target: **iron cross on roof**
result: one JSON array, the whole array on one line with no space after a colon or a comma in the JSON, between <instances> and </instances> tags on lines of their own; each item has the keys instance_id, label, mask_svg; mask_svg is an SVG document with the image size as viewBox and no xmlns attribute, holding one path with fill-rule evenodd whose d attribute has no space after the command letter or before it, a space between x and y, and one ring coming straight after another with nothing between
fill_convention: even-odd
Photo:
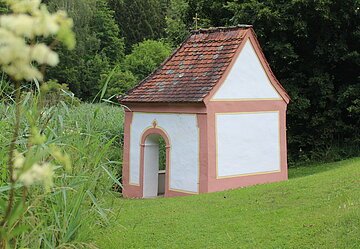
<instances>
[{"instance_id":1,"label":"iron cross on roof","mask_svg":"<svg viewBox=\"0 0 360 249\"><path fill-rule=\"evenodd\" d=\"M199 29L198 28L198 21L201 19L197 17L199 16L198 15L197 12L194 18L193 16L193 20L195 21L195 30Z\"/></svg>"}]
</instances>

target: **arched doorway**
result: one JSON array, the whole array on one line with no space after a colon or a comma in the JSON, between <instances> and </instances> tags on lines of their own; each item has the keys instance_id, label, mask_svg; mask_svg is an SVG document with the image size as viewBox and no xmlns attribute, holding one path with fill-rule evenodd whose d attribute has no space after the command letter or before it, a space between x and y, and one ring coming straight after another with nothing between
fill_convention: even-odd
<instances>
[{"instance_id":1,"label":"arched doorway","mask_svg":"<svg viewBox=\"0 0 360 249\"><path fill-rule=\"evenodd\" d=\"M143 197L146 198L161 196L165 194L168 187L169 158L169 153L170 145L168 137L164 131L158 128L152 128L145 131L142 137L141 150L141 165L142 179Z\"/></svg>"}]
</instances>

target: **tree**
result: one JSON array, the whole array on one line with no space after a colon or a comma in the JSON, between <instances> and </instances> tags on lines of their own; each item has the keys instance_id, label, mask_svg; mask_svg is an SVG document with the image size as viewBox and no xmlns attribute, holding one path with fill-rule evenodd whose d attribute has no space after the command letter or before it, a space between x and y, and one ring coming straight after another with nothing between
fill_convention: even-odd
<instances>
[{"instance_id":1,"label":"tree","mask_svg":"<svg viewBox=\"0 0 360 249\"><path fill-rule=\"evenodd\" d=\"M147 76L163 62L171 53L171 49L170 45L161 41L147 40L133 46L133 50L131 54L127 55L124 62L124 69L128 70L134 74L139 80L143 79Z\"/></svg>"},{"instance_id":2,"label":"tree","mask_svg":"<svg viewBox=\"0 0 360 249\"><path fill-rule=\"evenodd\" d=\"M193 19L197 14L199 18L198 27L203 28L208 28L212 26L214 27L225 26L229 23L229 18L231 15L231 13L225 6L228 0L215 0L211 1L203 0L188 0L188 5L187 14L185 17L185 23L193 29L195 29L194 21Z\"/></svg>"},{"instance_id":3,"label":"tree","mask_svg":"<svg viewBox=\"0 0 360 249\"><path fill-rule=\"evenodd\" d=\"M189 7L188 3L184 0L170 0L169 6L167 12L166 19L166 28L165 28L167 39L172 45L174 47L175 47L182 43L189 34L188 28L184 20Z\"/></svg>"},{"instance_id":4,"label":"tree","mask_svg":"<svg viewBox=\"0 0 360 249\"><path fill-rule=\"evenodd\" d=\"M124 94L130 89L135 86L135 85L138 81L138 79L129 71L124 71L120 68L118 68L118 69L114 71L114 73L110 79L105 97L109 98Z\"/></svg>"},{"instance_id":5,"label":"tree","mask_svg":"<svg viewBox=\"0 0 360 249\"><path fill-rule=\"evenodd\" d=\"M66 83L73 92L84 100L92 100L100 89L102 84L102 75L107 74L112 68L123 60L124 56L124 43L119 33L119 29L113 17L113 11L108 8L105 0L48 0L50 8L57 9L65 9L73 19L77 41L76 49L72 51L68 51L64 49L60 49L59 53L61 60L60 65L55 69L49 70L48 77L56 80L60 83Z\"/></svg>"},{"instance_id":6,"label":"tree","mask_svg":"<svg viewBox=\"0 0 360 249\"><path fill-rule=\"evenodd\" d=\"M337 147L348 145L359 146L360 142L360 117L356 113L358 102L360 61L360 36L359 27L360 19L358 1L349 0L305 1L298 1L294 2L277 0L266 1L254 0L237 1L233 0L228 3L227 8L233 12L231 24L246 23L253 24L261 44L277 77L289 92L292 99L288 114L289 148L291 154L295 160L303 156L322 159ZM340 157L349 153L345 150L339 150L338 156Z\"/></svg>"},{"instance_id":7,"label":"tree","mask_svg":"<svg viewBox=\"0 0 360 249\"><path fill-rule=\"evenodd\" d=\"M7 12L9 11L7 6L4 2L0 2L0 15L3 14L9 13Z\"/></svg>"},{"instance_id":8,"label":"tree","mask_svg":"<svg viewBox=\"0 0 360 249\"><path fill-rule=\"evenodd\" d=\"M146 39L157 39L165 37L165 26L166 28L165 18L167 5L168 0L109 0L109 4L115 12L115 16L117 23L122 29L122 35L125 37L126 51L129 52L134 44L144 41Z\"/></svg>"},{"instance_id":9,"label":"tree","mask_svg":"<svg viewBox=\"0 0 360 249\"><path fill-rule=\"evenodd\" d=\"M92 19L91 26L96 33L96 38L100 41L99 52L104 54L109 59L111 66L119 62L123 59L124 55L124 43L123 38L120 38L120 31L119 27L116 23L114 17L114 11L109 8L105 0L97 0L96 3L95 17L96 18Z\"/></svg>"}]
</instances>

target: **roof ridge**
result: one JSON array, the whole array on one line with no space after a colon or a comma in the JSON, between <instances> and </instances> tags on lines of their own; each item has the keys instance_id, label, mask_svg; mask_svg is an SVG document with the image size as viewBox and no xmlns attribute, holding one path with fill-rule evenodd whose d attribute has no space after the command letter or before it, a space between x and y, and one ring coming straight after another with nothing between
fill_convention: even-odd
<instances>
[{"instance_id":1,"label":"roof ridge","mask_svg":"<svg viewBox=\"0 0 360 249\"><path fill-rule=\"evenodd\" d=\"M201 28L196 30L192 30L191 32L192 34L197 33L209 33L221 31L226 31L230 30L243 29L252 28L253 26L254 25L242 24L237 24L239 25L232 26L216 27L212 27L204 29Z\"/></svg>"},{"instance_id":2,"label":"roof ridge","mask_svg":"<svg viewBox=\"0 0 360 249\"><path fill-rule=\"evenodd\" d=\"M215 41L220 41L217 39L206 39L208 40L203 41L205 40L198 40L188 41L188 44L206 43L211 43ZM221 39L224 41L238 41L243 39L242 35L241 37L231 38Z\"/></svg>"}]
</instances>

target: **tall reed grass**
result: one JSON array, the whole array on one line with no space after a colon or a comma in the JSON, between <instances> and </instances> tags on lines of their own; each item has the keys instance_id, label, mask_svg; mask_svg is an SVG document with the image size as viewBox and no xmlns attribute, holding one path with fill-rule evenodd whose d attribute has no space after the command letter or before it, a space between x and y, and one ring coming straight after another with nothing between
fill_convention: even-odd
<instances>
[{"instance_id":1,"label":"tall reed grass","mask_svg":"<svg viewBox=\"0 0 360 249\"><path fill-rule=\"evenodd\" d=\"M16 224L18 236L16 243L18 248L96 248L87 235L80 232L84 226L88 229L92 227L105 226L109 223L108 215L110 211L104 197L108 196L121 195L113 189L120 189L118 178L120 177L122 156L121 154L123 111L120 107L103 104L82 104L78 106L70 106L63 102L59 102L56 106L45 107L39 118L37 125L47 137L45 144L55 144L69 154L73 164L72 173L67 173L59 168L55 181L55 186L50 193L44 193L40 187L32 187L28 194L29 205L20 224ZM5 101L0 102L0 176L0 201L6 201L7 181L7 152L10 142L12 127L14 120L14 107L9 98ZM29 128L25 119L31 118L34 103L34 95L29 92L22 96L22 109L25 114L21 124L21 131L18 142L19 149L26 150L26 143L29 132Z\"/></svg>"}]
</instances>

